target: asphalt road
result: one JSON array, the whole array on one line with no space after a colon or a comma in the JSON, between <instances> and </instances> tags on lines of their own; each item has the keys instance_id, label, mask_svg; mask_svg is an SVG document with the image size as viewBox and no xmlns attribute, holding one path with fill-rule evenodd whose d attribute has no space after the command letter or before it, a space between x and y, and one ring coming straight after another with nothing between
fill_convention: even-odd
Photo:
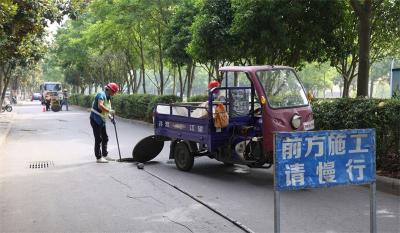
<instances>
[{"instance_id":1,"label":"asphalt road","mask_svg":"<svg viewBox=\"0 0 400 233\"><path fill-rule=\"evenodd\" d=\"M173 161L168 161L169 145L166 144L161 154L145 166L144 170L138 170L134 164L113 162L106 164L96 164L93 152L93 138L89 121L89 113L77 108L70 108L69 112L43 112L39 102L16 107L17 114L6 143L0 150L0 232L107 232L243 232L243 230L178 190L179 189L212 207L229 218L238 221L253 232L273 232L274 214L272 169L250 169L244 166L224 167L222 163L205 157L196 159L192 172L182 172L177 170ZM308 190L281 193L281 232L369 232L369 189L362 186L348 186L328 189ZM398 196L377 192L377 206L378 232L400 232L400 201ZM135 144L141 139L153 133L150 125L118 121L117 125L122 157L130 157ZM119 158L113 126L108 123L109 151L112 157ZM50 161L50 168L33 169L28 166L37 161Z\"/></svg>"}]
</instances>

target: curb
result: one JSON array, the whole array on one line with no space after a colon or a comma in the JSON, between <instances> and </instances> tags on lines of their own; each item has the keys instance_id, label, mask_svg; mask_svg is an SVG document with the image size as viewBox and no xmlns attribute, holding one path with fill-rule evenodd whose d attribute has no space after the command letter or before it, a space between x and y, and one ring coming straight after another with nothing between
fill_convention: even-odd
<instances>
[{"instance_id":1,"label":"curb","mask_svg":"<svg viewBox=\"0 0 400 233\"><path fill-rule=\"evenodd\" d=\"M4 142L5 142L8 135L11 129L13 121L12 121L14 117L14 114L12 114L10 118L9 124L8 125L4 132L5 133L0 134L0 146L2 146Z\"/></svg>"},{"instance_id":2,"label":"curb","mask_svg":"<svg viewBox=\"0 0 400 233\"><path fill-rule=\"evenodd\" d=\"M389 177L377 176L376 179L377 190L381 191L382 192L389 193L395 195L400 196L400 179L391 178Z\"/></svg>"},{"instance_id":3,"label":"curb","mask_svg":"<svg viewBox=\"0 0 400 233\"><path fill-rule=\"evenodd\" d=\"M128 119L120 117L116 115L115 114L115 118L119 120L120 121L122 121L127 123L142 124L140 125L151 126L152 128L153 124L148 122L132 119Z\"/></svg>"},{"instance_id":4,"label":"curb","mask_svg":"<svg viewBox=\"0 0 400 233\"><path fill-rule=\"evenodd\" d=\"M2 146L4 142L5 142L8 135L10 131L11 127L11 122L6 129L5 132L6 133L1 134L0 137L0 146Z\"/></svg>"}]
</instances>

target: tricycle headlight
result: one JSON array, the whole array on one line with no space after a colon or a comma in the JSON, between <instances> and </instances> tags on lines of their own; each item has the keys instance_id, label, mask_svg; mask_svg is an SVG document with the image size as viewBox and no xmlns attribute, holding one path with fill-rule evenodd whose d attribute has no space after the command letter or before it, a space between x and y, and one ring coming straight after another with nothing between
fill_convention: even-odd
<instances>
[{"instance_id":1,"label":"tricycle headlight","mask_svg":"<svg viewBox=\"0 0 400 233\"><path fill-rule=\"evenodd\" d=\"M297 115L299 114L294 114L291 120L291 124L294 129L298 129L300 127L301 123L301 116Z\"/></svg>"}]
</instances>

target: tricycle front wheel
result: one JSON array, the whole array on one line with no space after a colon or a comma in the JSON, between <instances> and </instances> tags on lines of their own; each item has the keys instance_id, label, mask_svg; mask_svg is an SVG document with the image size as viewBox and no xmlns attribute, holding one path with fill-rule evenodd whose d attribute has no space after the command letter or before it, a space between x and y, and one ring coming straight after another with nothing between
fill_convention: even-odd
<instances>
[{"instance_id":1,"label":"tricycle front wheel","mask_svg":"<svg viewBox=\"0 0 400 233\"><path fill-rule=\"evenodd\" d=\"M174 155L175 163L178 169L184 171L188 171L192 169L194 162L194 157L186 143L182 141L176 143L174 150Z\"/></svg>"}]
</instances>

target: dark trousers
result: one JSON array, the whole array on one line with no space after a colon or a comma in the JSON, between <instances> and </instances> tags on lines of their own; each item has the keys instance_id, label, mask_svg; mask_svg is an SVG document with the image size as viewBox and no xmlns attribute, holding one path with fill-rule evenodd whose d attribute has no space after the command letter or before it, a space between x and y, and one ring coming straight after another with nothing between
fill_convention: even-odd
<instances>
[{"instance_id":1,"label":"dark trousers","mask_svg":"<svg viewBox=\"0 0 400 233\"><path fill-rule=\"evenodd\" d=\"M106 157L108 153L107 149L108 137L105 125L104 126L100 125L97 124L96 121L91 118L90 119L90 123L92 127L94 136L95 138L95 142L94 149L95 155L97 159L101 158L101 156ZM101 145L101 149L100 151L100 147Z\"/></svg>"},{"instance_id":2,"label":"dark trousers","mask_svg":"<svg viewBox=\"0 0 400 233\"><path fill-rule=\"evenodd\" d=\"M68 107L68 100L67 99L63 99L61 102L61 112L62 110L63 105L67 106L66 107L66 111L70 111L68 109L69 105Z\"/></svg>"}]
</instances>

